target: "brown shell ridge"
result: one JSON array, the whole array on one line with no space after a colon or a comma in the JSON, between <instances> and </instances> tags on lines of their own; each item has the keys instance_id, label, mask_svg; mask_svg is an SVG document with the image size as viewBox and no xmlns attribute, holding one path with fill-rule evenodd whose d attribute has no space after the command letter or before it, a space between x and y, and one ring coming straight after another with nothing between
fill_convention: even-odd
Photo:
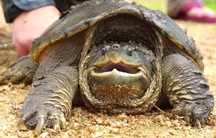
<instances>
[{"instance_id":1,"label":"brown shell ridge","mask_svg":"<svg viewBox=\"0 0 216 138\"><path fill-rule=\"evenodd\" d=\"M33 58L36 63L38 63L39 58L42 51L48 46L52 44L61 39L67 38L80 32L90 27L97 23L97 22L112 16L125 13L127 14L131 14L140 18L147 23L151 24L159 32L164 35L172 42L190 56L197 64L203 71L203 67L204 68L202 60L202 55L196 47L193 40L189 37L187 35L173 20L166 15L159 11L156 11L145 8L145 7L127 3L125 1L121 0L116 1L112 0L102 0L100 1L96 0L86 2L75 7L66 15L56 22L45 32L43 36L36 40L33 49ZM93 13L87 12L92 11Z\"/></svg>"},{"instance_id":2,"label":"brown shell ridge","mask_svg":"<svg viewBox=\"0 0 216 138\"><path fill-rule=\"evenodd\" d=\"M85 20L83 20L78 23L72 27L70 28L66 28L62 34L62 32L58 33L61 34L57 37L54 37L54 39L47 41L42 41L50 38L46 38L46 36L41 37L36 40L34 45L35 49L33 49L33 58L36 63L40 62L38 60L40 56L40 54L47 46L51 45L56 42L62 39L70 37L78 33L87 29L91 26L92 26L98 22L102 20L118 14L122 14L126 13L129 14L133 14L137 16L139 15L141 19L141 17L140 14L136 14L139 12L134 10L137 10L134 8L132 8L129 6L124 6L120 8L108 13L109 12L104 12L95 17ZM129 7L131 8L129 10Z\"/></svg>"}]
</instances>

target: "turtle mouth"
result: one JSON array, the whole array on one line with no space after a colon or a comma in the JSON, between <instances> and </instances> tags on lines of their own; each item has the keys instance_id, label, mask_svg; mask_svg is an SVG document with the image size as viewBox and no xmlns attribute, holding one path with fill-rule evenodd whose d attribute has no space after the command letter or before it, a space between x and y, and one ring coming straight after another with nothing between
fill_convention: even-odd
<instances>
[{"instance_id":1,"label":"turtle mouth","mask_svg":"<svg viewBox=\"0 0 216 138\"><path fill-rule=\"evenodd\" d=\"M124 64L125 63L118 62L120 63L110 63L103 65L100 66L96 69L98 70L94 70L98 73L103 73L110 72L115 69L116 70L120 72L123 72L129 74L136 74L137 72L137 67L132 66Z\"/></svg>"},{"instance_id":2,"label":"turtle mouth","mask_svg":"<svg viewBox=\"0 0 216 138\"><path fill-rule=\"evenodd\" d=\"M120 62L116 63L110 62L111 63L104 64L99 66L93 67L89 73L89 75L88 80L91 92L95 97L96 98L100 100L109 104L120 105L122 106L132 100L143 96L150 83L149 75L145 68L142 67L137 65L137 66L124 63L125 62Z\"/></svg>"},{"instance_id":3,"label":"turtle mouth","mask_svg":"<svg viewBox=\"0 0 216 138\"><path fill-rule=\"evenodd\" d=\"M102 78L104 80L103 82L104 84L107 83L124 84L127 84L128 82L136 79L145 78L148 76L146 72L143 68L139 66L129 65L128 65L124 63L121 62L117 63L110 63L93 68L90 74L91 78L93 78L97 80L101 80L102 82ZM109 82L106 82L107 81Z\"/></svg>"}]
</instances>

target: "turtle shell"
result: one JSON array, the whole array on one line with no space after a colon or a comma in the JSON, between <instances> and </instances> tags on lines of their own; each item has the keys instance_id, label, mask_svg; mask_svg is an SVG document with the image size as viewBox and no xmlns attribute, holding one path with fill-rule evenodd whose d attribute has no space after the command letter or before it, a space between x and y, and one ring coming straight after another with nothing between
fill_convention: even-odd
<instances>
[{"instance_id":1,"label":"turtle shell","mask_svg":"<svg viewBox=\"0 0 216 138\"><path fill-rule=\"evenodd\" d=\"M196 47L192 38L187 36L185 32L170 18L166 15L159 11L148 9L140 5L132 4L128 3L123 0L94 0L92 1L88 1L76 6L71 8L68 13L64 15L47 29L43 35L39 38L34 41L32 55L33 53L33 58L36 63L38 63L41 54L45 48L58 41L65 38L75 35L79 32L85 30L94 25L98 22L109 17L120 14L129 14L137 17L141 19L145 22L156 28L172 42L176 45L173 45L181 49L193 59L202 70L203 70L202 56L199 51Z\"/></svg>"}]
</instances>

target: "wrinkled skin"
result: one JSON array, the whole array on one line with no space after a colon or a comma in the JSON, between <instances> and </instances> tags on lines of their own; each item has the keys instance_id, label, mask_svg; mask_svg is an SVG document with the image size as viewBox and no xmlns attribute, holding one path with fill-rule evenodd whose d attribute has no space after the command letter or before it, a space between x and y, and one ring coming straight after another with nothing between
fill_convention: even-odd
<instances>
[{"instance_id":1,"label":"wrinkled skin","mask_svg":"<svg viewBox=\"0 0 216 138\"><path fill-rule=\"evenodd\" d=\"M152 62L155 60L155 55L149 50L140 44L138 49L137 44L133 43L119 44L112 43L110 44L104 44L95 51L90 54L90 59L87 66L88 70L88 83L90 88L90 92L94 98L86 97L92 104L95 97L98 101L98 104L105 103L100 109L101 110L108 109L104 112L116 112L116 108L128 113L136 113L132 106L139 106L130 101L136 100L144 95L150 85L153 72ZM173 106L173 113L184 117L188 125L196 125L201 126L201 124L205 124L209 114L214 105L214 100L207 83L201 71L194 62L179 54L171 54L163 58L162 65L162 88L161 93L167 97L158 97L164 102L168 102ZM138 77L135 76L141 72L143 74ZM95 104L89 105L89 106L94 108ZM168 101L164 101L162 98L170 100ZM130 107L131 112L126 110ZM145 108L143 108L140 112L145 111ZM133 91L134 88L138 91ZM127 103L129 101L132 103ZM125 107L126 109L121 109ZM122 111L117 111L118 113Z\"/></svg>"},{"instance_id":2,"label":"wrinkled skin","mask_svg":"<svg viewBox=\"0 0 216 138\"><path fill-rule=\"evenodd\" d=\"M32 59L31 56L24 56L26 57L21 57L16 63L10 66L10 68L3 73L1 75L5 77L0 77L0 82L6 82L8 81L14 84L18 84L18 83L22 82L26 84L30 84L31 83L34 76L36 69L37 71L38 65L35 64Z\"/></svg>"},{"instance_id":3,"label":"wrinkled skin","mask_svg":"<svg viewBox=\"0 0 216 138\"><path fill-rule=\"evenodd\" d=\"M200 68L197 63L187 52L193 47L193 43L186 35L181 32L178 38L188 44L185 51L180 48L171 40L165 36L161 30L170 32L166 30L169 26L159 29L147 21L137 17L132 14L127 13L112 16L99 22L85 30L51 44L42 52L37 60L40 65L35 65L30 57L22 59L13 65L3 75L0 83L6 80L13 82L11 83L27 82L25 78L31 78L34 74L32 88L25 100L21 112L21 118L18 125L25 125L29 127L35 127L35 133L39 135L44 127L52 127L56 132L66 127L66 123L71 117L71 109L78 101L82 100L90 109L108 113L120 113L124 112L129 114L144 113L150 110L154 105L167 102L171 104L173 108L173 113L182 116L188 124L197 125L205 124L209 114L214 106L214 100L207 83ZM40 40L49 38L49 33L55 33L55 29L50 28ZM151 16L148 11L146 15L157 19L159 16ZM196 54L195 60L199 61L199 54ZM102 6L107 5L111 1L106 1ZM140 10L145 13L145 7ZM178 30L177 26L173 25L172 27ZM112 2L114 10L116 4ZM85 25L89 25L87 21ZM160 19L163 20L163 15ZM163 22L160 22L161 27ZM46 43L42 40L41 43ZM197 53L197 50L192 51Z\"/></svg>"},{"instance_id":4,"label":"wrinkled skin","mask_svg":"<svg viewBox=\"0 0 216 138\"><path fill-rule=\"evenodd\" d=\"M152 66L152 62L155 58L154 54L149 50L144 47L140 49L135 48L136 43L122 43L118 44L114 43L109 44L103 44L97 49L93 49L90 55L92 55L87 65L88 69L88 79L90 91L94 98L104 103L109 111L110 112L114 111L120 107L125 108L130 107L130 113L133 113L133 109L134 105L132 100L144 95L151 82ZM36 125L35 134L40 134L43 127L53 127L54 130L59 131L66 126L66 121L71 115L72 100L78 97L74 97L78 91L78 76L77 69L72 66L61 66L41 78L34 81L32 90L25 100L21 113L23 115L18 125L24 124L31 127ZM184 116L185 120L188 124L198 125L205 124L209 114L213 106L213 98L211 94L208 90L208 86L201 72L196 65L181 55L173 54L164 58L162 66L163 78L163 87L161 92L166 95L171 105L174 107L173 112L181 116ZM88 101L93 100L84 98L84 102L86 102L89 107L95 109L94 105L89 105ZM43 92L45 90L47 94Z\"/></svg>"},{"instance_id":5,"label":"wrinkled skin","mask_svg":"<svg viewBox=\"0 0 216 138\"><path fill-rule=\"evenodd\" d=\"M135 48L137 44L131 43L125 44L104 44L105 46L93 53L88 63L88 83L90 88L90 92L93 98L87 97L87 101L90 101L90 106L94 107L96 103L92 104L94 98L98 100L98 104L103 103L102 108L98 107L101 110L108 109L104 112L116 112L116 108L128 113L136 113L133 106L140 106L136 104L137 99L142 98L142 97L150 86L151 80L151 76L153 75L152 68L152 63L155 57L151 50L147 50L144 46L138 45L142 48ZM184 117L187 124L198 125L205 124L208 116L214 104L213 101L214 100L206 81L200 70L193 61L189 60L180 54L172 54L163 58L162 65L162 88L161 93L166 97L159 97L164 103L169 102L173 107L173 113ZM136 76L141 72L143 74L138 77ZM145 111L144 107L139 112ZM126 110L130 107L131 112ZM132 90L136 88L136 92ZM168 102L164 100L168 98Z\"/></svg>"}]
</instances>

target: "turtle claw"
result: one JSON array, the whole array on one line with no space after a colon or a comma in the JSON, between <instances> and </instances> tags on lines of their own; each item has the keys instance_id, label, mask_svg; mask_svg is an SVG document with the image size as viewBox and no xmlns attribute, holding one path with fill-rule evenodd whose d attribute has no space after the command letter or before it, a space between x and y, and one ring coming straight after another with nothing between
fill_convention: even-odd
<instances>
[{"instance_id":1,"label":"turtle claw","mask_svg":"<svg viewBox=\"0 0 216 138\"><path fill-rule=\"evenodd\" d=\"M59 132L61 127L60 126L60 121L61 123L60 117L59 119L60 114L54 113L49 117L52 121L52 125L54 130L58 132Z\"/></svg>"},{"instance_id":2,"label":"turtle claw","mask_svg":"<svg viewBox=\"0 0 216 138\"><path fill-rule=\"evenodd\" d=\"M18 122L17 125L18 127L22 125L23 123L24 125L25 120L21 118Z\"/></svg>"},{"instance_id":3,"label":"turtle claw","mask_svg":"<svg viewBox=\"0 0 216 138\"><path fill-rule=\"evenodd\" d=\"M33 75L29 74L28 76L27 74L27 77L23 79L23 83L26 84L27 84L33 80Z\"/></svg>"},{"instance_id":4,"label":"turtle claw","mask_svg":"<svg viewBox=\"0 0 216 138\"><path fill-rule=\"evenodd\" d=\"M59 73L66 71L61 68L60 69L45 76L46 77L37 78L37 80L32 84L33 86L32 90L31 90L26 98L25 98L23 106L20 112L21 112L22 117L19 122L18 125L23 124L28 127L32 129L35 128L35 134L37 135L41 134L42 130L47 129L45 128L50 128L57 132L58 132L63 128L65 128L67 120L70 116L71 115L71 111L73 95L75 91L78 86L78 82L74 84L77 84L75 89L73 92L73 89L67 86L75 79L69 80L71 79L65 76L69 76L67 75L61 74ZM63 93L59 90L66 90L68 89L68 91L62 91L66 93ZM65 81L66 85L61 83ZM77 78L76 76L76 81L78 81ZM60 76L58 78L58 75L62 75ZM72 92L70 91L69 90L72 90ZM57 75L54 74L56 73ZM67 78L62 78L65 77Z\"/></svg>"},{"instance_id":5,"label":"turtle claw","mask_svg":"<svg viewBox=\"0 0 216 138\"><path fill-rule=\"evenodd\" d=\"M60 116L61 124L61 128L63 129L67 128L66 127L67 122L65 117L63 116L65 115L60 115L59 118Z\"/></svg>"},{"instance_id":6,"label":"turtle claw","mask_svg":"<svg viewBox=\"0 0 216 138\"><path fill-rule=\"evenodd\" d=\"M35 135L37 135L37 136L41 134L43 127L44 129L45 121L45 116L42 115L38 117L37 125L34 131Z\"/></svg>"},{"instance_id":7,"label":"turtle claw","mask_svg":"<svg viewBox=\"0 0 216 138\"><path fill-rule=\"evenodd\" d=\"M18 127L23 124L30 118L31 114L27 114L29 115L26 114L24 115L23 115L21 119L18 121L17 125Z\"/></svg>"},{"instance_id":8,"label":"turtle claw","mask_svg":"<svg viewBox=\"0 0 216 138\"><path fill-rule=\"evenodd\" d=\"M53 129L58 132L60 132L60 120L57 118L56 117L53 121Z\"/></svg>"},{"instance_id":9,"label":"turtle claw","mask_svg":"<svg viewBox=\"0 0 216 138\"><path fill-rule=\"evenodd\" d=\"M0 79L0 83L6 83L10 82L14 84L20 83L22 82L26 83L30 83L31 82L36 70L38 66L34 63L30 56L25 56L27 57L21 57L17 62L10 66L7 70L2 73Z\"/></svg>"},{"instance_id":10,"label":"turtle claw","mask_svg":"<svg viewBox=\"0 0 216 138\"><path fill-rule=\"evenodd\" d=\"M7 70L2 73L1 72L0 80L0 84L5 83L6 83L8 82L6 81L11 79L11 74L12 74L10 69L7 69Z\"/></svg>"},{"instance_id":11,"label":"turtle claw","mask_svg":"<svg viewBox=\"0 0 216 138\"><path fill-rule=\"evenodd\" d=\"M52 107L46 105L42 105L42 106L35 108L37 107L32 107L36 110L32 110L32 112L26 113L27 114L23 113L24 114L21 119L20 119L18 123L18 127L24 125L28 127L35 127L35 128L34 132L36 136L40 135L43 129L47 127L48 128L53 128L54 131L59 132L63 128L65 128L66 120L65 116L64 118L64 113L59 110ZM24 111L25 113L25 110L22 110L22 112ZM45 109L47 110L42 110Z\"/></svg>"},{"instance_id":12,"label":"turtle claw","mask_svg":"<svg viewBox=\"0 0 216 138\"><path fill-rule=\"evenodd\" d=\"M25 73L24 69L20 68L22 69L18 70L19 69L11 71L10 76L7 77L11 79L8 81L14 84L15 84L19 83L23 78L24 80L24 71Z\"/></svg>"},{"instance_id":13,"label":"turtle claw","mask_svg":"<svg viewBox=\"0 0 216 138\"><path fill-rule=\"evenodd\" d=\"M202 127L201 122L199 119L195 119L195 120L192 124L192 120L190 119L192 119L189 115L185 115L184 118L185 121L188 126L193 125L194 125L194 124L198 126L198 128L201 128ZM203 122L203 124L204 124L204 123Z\"/></svg>"},{"instance_id":14,"label":"turtle claw","mask_svg":"<svg viewBox=\"0 0 216 138\"><path fill-rule=\"evenodd\" d=\"M187 125L191 125L191 122L190 124L191 120L189 115L185 115L184 118L185 121Z\"/></svg>"},{"instance_id":15,"label":"turtle claw","mask_svg":"<svg viewBox=\"0 0 216 138\"><path fill-rule=\"evenodd\" d=\"M198 127L198 128L202 128L202 126L199 119L196 119L195 121Z\"/></svg>"},{"instance_id":16,"label":"turtle claw","mask_svg":"<svg viewBox=\"0 0 216 138\"><path fill-rule=\"evenodd\" d=\"M199 128L203 127L201 126L207 123L208 116L211 110L211 107L209 106L205 103L191 103L183 102L179 104L173 109L173 113L178 115L181 116L183 115L184 117L184 119L187 125L197 126Z\"/></svg>"}]
</instances>

